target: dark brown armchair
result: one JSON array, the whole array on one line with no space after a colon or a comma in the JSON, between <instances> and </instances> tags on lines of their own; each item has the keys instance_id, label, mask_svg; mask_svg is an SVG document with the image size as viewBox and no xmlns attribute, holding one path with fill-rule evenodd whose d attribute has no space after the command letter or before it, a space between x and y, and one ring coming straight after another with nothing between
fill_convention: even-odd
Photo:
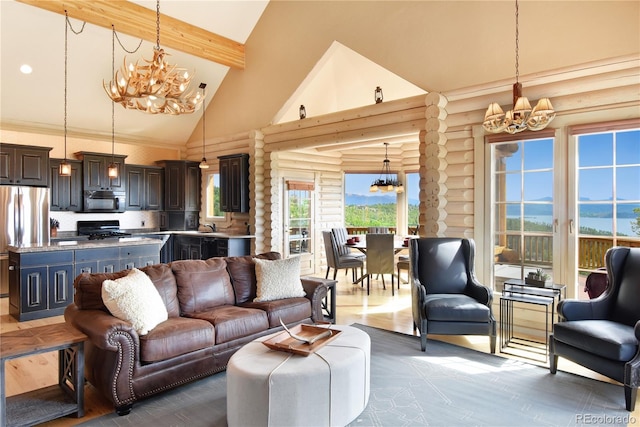
<instances>
[{"instance_id":1,"label":"dark brown armchair","mask_svg":"<svg viewBox=\"0 0 640 427\"><path fill-rule=\"evenodd\" d=\"M558 358L563 357L596 372L622 383L624 387L626 409L630 411L634 410L640 379L640 248L615 247L608 250L605 256L609 285L599 297L591 300L562 300L558 306L558 313L562 321L555 324L549 340L550 364L550 373L555 374L557 370Z\"/></svg>"},{"instance_id":2,"label":"dark brown armchair","mask_svg":"<svg viewBox=\"0 0 640 427\"><path fill-rule=\"evenodd\" d=\"M458 335L488 335L490 339L490 351L495 354L496 344L496 323L492 313L492 291L477 281L474 271L475 243L472 239L450 238L419 238L410 240L410 277L411 281L414 330L418 329L420 333L422 351L426 350L427 334Z\"/></svg>"}]
</instances>

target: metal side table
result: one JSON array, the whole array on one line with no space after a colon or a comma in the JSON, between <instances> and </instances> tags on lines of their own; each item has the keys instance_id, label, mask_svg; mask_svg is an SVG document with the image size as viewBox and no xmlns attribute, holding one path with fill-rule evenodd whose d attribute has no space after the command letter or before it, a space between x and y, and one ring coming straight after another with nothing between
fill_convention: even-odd
<instances>
[{"instance_id":1,"label":"metal side table","mask_svg":"<svg viewBox=\"0 0 640 427\"><path fill-rule=\"evenodd\" d=\"M548 337L556 317L555 311L556 305L564 296L566 285L552 284L542 287L527 285L524 280L511 279L504 282L504 286L500 300L500 352L509 353L509 348L518 348L544 355L545 363L548 359ZM544 307L545 319L545 338L543 342L516 336L514 324L514 304L532 304ZM542 349L540 344L545 345Z\"/></svg>"}]
</instances>

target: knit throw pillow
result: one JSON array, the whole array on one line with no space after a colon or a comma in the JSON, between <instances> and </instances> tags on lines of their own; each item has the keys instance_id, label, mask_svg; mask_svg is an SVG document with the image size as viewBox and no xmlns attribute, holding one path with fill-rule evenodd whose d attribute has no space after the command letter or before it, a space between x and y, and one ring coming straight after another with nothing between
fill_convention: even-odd
<instances>
[{"instance_id":1,"label":"knit throw pillow","mask_svg":"<svg viewBox=\"0 0 640 427\"><path fill-rule=\"evenodd\" d=\"M272 260L254 259L256 269L257 291L257 295L253 302L260 302L299 297L304 297L306 294L302 286L300 278L300 262L299 257L286 258L288 259Z\"/></svg>"},{"instance_id":2,"label":"knit throw pillow","mask_svg":"<svg viewBox=\"0 0 640 427\"><path fill-rule=\"evenodd\" d=\"M113 280L104 280L102 287L102 298L105 305L113 316L132 324L133 328L141 335L145 335L160 323L168 319L168 312L160 295L150 278L143 272L135 268L124 277Z\"/></svg>"}]
</instances>

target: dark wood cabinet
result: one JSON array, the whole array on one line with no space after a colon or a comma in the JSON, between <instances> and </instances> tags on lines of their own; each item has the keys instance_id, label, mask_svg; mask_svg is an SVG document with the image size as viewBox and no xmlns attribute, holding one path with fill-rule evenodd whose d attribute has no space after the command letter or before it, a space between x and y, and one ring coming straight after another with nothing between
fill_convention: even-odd
<instances>
[{"instance_id":1,"label":"dark wood cabinet","mask_svg":"<svg viewBox=\"0 0 640 427\"><path fill-rule=\"evenodd\" d=\"M176 235L174 238L174 258L177 260L183 260L202 259L201 245L202 237L190 236Z\"/></svg>"},{"instance_id":2,"label":"dark wood cabinet","mask_svg":"<svg viewBox=\"0 0 640 427\"><path fill-rule=\"evenodd\" d=\"M63 314L64 310L73 300L74 264L73 266L74 255L73 250L44 253L40 252L19 254L11 252L9 256L9 311L11 315L20 321L30 320L59 315Z\"/></svg>"},{"instance_id":3,"label":"dark wood cabinet","mask_svg":"<svg viewBox=\"0 0 640 427\"><path fill-rule=\"evenodd\" d=\"M250 248L251 242L249 238L221 237L203 237L201 245L202 251L202 259L207 259L211 257L243 256L250 255Z\"/></svg>"},{"instance_id":4,"label":"dark wood cabinet","mask_svg":"<svg viewBox=\"0 0 640 427\"><path fill-rule=\"evenodd\" d=\"M71 166L71 176L59 176L59 165L64 161L61 159L50 159L49 165L50 175L50 211L69 211L78 212L82 211L82 162L75 160L66 160Z\"/></svg>"},{"instance_id":5,"label":"dark wood cabinet","mask_svg":"<svg viewBox=\"0 0 640 427\"><path fill-rule=\"evenodd\" d=\"M126 156L122 155L111 155L99 153L81 152L75 154L83 163L83 191L96 191L105 190L120 191L124 192L126 189L125 161ZM118 176L114 178L109 178L107 171L108 166L113 162L118 170Z\"/></svg>"},{"instance_id":6,"label":"dark wood cabinet","mask_svg":"<svg viewBox=\"0 0 640 427\"><path fill-rule=\"evenodd\" d=\"M249 212L249 154L237 154L218 157L219 161L220 183L221 192L220 197L221 210L225 212Z\"/></svg>"},{"instance_id":7,"label":"dark wood cabinet","mask_svg":"<svg viewBox=\"0 0 640 427\"><path fill-rule=\"evenodd\" d=\"M126 210L161 210L163 206L164 174L164 170L160 167L136 165L125 165L127 187L126 194L126 202L127 200Z\"/></svg>"},{"instance_id":8,"label":"dark wood cabinet","mask_svg":"<svg viewBox=\"0 0 640 427\"><path fill-rule=\"evenodd\" d=\"M159 162L160 166L164 166L165 180L165 210L170 211L200 211L200 170L198 162L188 161L180 161L168 160Z\"/></svg>"},{"instance_id":9,"label":"dark wood cabinet","mask_svg":"<svg viewBox=\"0 0 640 427\"><path fill-rule=\"evenodd\" d=\"M157 163L164 168L164 209L166 212L166 228L160 229L179 230L197 230L199 223L200 199L200 193L201 181L199 163L191 161L166 160Z\"/></svg>"},{"instance_id":10,"label":"dark wood cabinet","mask_svg":"<svg viewBox=\"0 0 640 427\"><path fill-rule=\"evenodd\" d=\"M8 144L0 144L0 184L7 185L40 186L45 187L49 185L49 153L52 148L44 147L37 147Z\"/></svg>"}]
</instances>

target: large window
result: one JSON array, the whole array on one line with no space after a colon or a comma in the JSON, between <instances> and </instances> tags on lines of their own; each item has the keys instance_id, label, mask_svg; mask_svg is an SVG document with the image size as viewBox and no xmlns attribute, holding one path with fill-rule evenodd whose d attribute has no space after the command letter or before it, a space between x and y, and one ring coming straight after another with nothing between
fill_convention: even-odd
<instances>
[{"instance_id":1,"label":"large window","mask_svg":"<svg viewBox=\"0 0 640 427\"><path fill-rule=\"evenodd\" d=\"M511 278L523 279L530 271L541 269L551 276L553 269L553 264L554 150L554 138L518 140L515 136L512 141L493 143L491 149L493 160L493 211L494 215L493 228L495 255L494 273L498 282Z\"/></svg>"},{"instance_id":2,"label":"large window","mask_svg":"<svg viewBox=\"0 0 640 427\"><path fill-rule=\"evenodd\" d=\"M225 218L225 213L220 210L220 175L216 172L210 172L205 175L206 188L204 202L206 204L205 209L205 214L207 218Z\"/></svg>"},{"instance_id":3,"label":"large window","mask_svg":"<svg viewBox=\"0 0 640 427\"><path fill-rule=\"evenodd\" d=\"M345 227L367 227L371 226L390 227L396 227L397 221L397 197L395 192L388 192L384 193L378 192L373 193L369 191L370 186L375 180L379 178L379 174L363 174L347 173L345 176ZM393 175L394 180L397 177Z\"/></svg>"},{"instance_id":4,"label":"large window","mask_svg":"<svg viewBox=\"0 0 640 427\"><path fill-rule=\"evenodd\" d=\"M616 245L629 246L640 246L640 129L577 135L577 154L578 158L577 173L577 192L579 272L583 275L594 269L604 266L604 254L608 248Z\"/></svg>"},{"instance_id":5,"label":"large window","mask_svg":"<svg viewBox=\"0 0 640 427\"><path fill-rule=\"evenodd\" d=\"M408 213L407 224L410 232L412 233L416 231L419 224L419 182L420 178L419 173L407 173L406 176L406 187L405 185L406 198L408 206Z\"/></svg>"}]
</instances>

